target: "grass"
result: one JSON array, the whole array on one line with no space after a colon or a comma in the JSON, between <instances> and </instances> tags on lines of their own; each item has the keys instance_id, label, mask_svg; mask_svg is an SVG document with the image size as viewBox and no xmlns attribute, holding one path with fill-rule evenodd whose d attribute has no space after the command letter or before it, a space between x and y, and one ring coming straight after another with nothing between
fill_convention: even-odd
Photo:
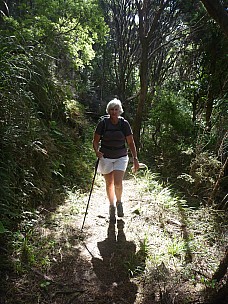
<instances>
[{"instance_id":1,"label":"grass","mask_svg":"<svg viewBox=\"0 0 228 304\"><path fill-rule=\"evenodd\" d=\"M155 175L146 172L135 177L138 186L140 191L140 198L147 207L143 208L141 204L140 213L140 220L149 219L144 227L147 231L148 239L147 254L145 262L145 274L149 277L153 278L153 274L158 271L165 272L163 278L169 273L168 277L172 280L173 274L176 280L169 282L169 286L181 290L181 286L174 286L176 281L188 282L189 293L192 292L191 280L194 276L194 282L202 291L207 287L211 287L215 288L216 284L211 278L213 274L216 270L225 251L225 244L227 244L227 237L226 230L228 226L226 223L226 216L220 212L210 207L199 204L200 208L189 207L187 201L181 198L168 187L162 186Z\"/></svg>"},{"instance_id":2,"label":"grass","mask_svg":"<svg viewBox=\"0 0 228 304\"><path fill-rule=\"evenodd\" d=\"M178 238L174 237L174 239L169 241L167 245L167 251L170 256L177 257L181 257L185 251L185 243L183 239L179 240Z\"/></svg>"},{"instance_id":3,"label":"grass","mask_svg":"<svg viewBox=\"0 0 228 304\"><path fill-rule=\"evenodd\" d=\"M125 267L130 276L131 277L133 277L142 274L145 269L146 264L145 263L146 260L148 255L148 250L149 248L148 239L146 235L144 239L139 241L139 250L135 253L131 255L129 259L125 262Z\"/></svg>"}]
</instances>

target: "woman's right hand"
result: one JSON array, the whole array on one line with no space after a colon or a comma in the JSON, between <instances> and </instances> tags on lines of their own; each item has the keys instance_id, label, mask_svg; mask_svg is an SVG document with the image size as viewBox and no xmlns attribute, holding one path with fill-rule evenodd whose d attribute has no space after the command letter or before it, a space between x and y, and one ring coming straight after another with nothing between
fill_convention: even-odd
<instances>
[{"instance_id":1,"label":"woman's right hand","mask_svg":"<svg viewBox=\"0 0 228 304\"><path fill-rule=\"evenodd\" d=\"M96 155L99 159L103 157L104 154L102 152L98 151L94 152L96 153Z\"/></svg>"},{"instance_id":2,"label":"woman's right hand","mask_svg":"<svg viewBox=\"0 0 228 304\"><path fill-rule=\"evenodd\" d=\"M99 143L101 136L98 134L94 133L93 144L94 152L95 150L96 155L99 159L103 157L103 153L99 151Z\"/></svg>"}]
</instances>

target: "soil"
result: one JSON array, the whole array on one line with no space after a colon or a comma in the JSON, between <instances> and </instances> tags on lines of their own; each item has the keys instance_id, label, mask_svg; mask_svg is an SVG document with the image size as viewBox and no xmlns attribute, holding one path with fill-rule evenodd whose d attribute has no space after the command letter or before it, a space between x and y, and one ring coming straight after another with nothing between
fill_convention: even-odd
<instances>
[{"instance_id":1,"label":"soil","mask_svg":"<svg viewBox=\"0 0 228 304\"><path fill-rule=\"evenodd\" d=\"M194 303L210 303L206 301L213 292L205 283L206 277L209 282L224 251L224 243L220 243L219 252L217 247L210 250L212 255L216 255L210 265L216 262L213 269L209 271L206 259L190 246L191 233L182 210L177 211L168 200L167 189L154 190L154 194L145 190L146 185L133 177L124 180L124 191L123 195L124 217L119 219L114 223L109 221L108 209L108 201L104 189L104 183L102 178L98 176L92 194L83 230L81 230L88 198L88 194L84 196L78 192L70 192L67 198L55 213L45 217L36 232L40 237L40 252L45 250L46 242L48 245L47 259L42 261L44 265L42 269L33 265L24 273L7 279L8 289L0 304L7 303L80 304L84 303L105 304L119 304ZM185 242L185 247L182 251L180 244L173 245L180 236ZM165 196L160 198L162 191Z\"/></svg>"}]
</instances>

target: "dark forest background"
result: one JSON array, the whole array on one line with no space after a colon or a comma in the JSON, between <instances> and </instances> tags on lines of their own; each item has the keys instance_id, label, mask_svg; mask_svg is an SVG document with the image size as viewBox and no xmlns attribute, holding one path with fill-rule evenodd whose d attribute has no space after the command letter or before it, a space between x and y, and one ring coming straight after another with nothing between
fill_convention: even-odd
<instances>
[{"instance_id":1,"label":"dark forest background","mask_svg":"<svg viewBox=\"0 0 228 304\"><path fill-rule=\"evenodd\" d=\"M19 229L19 223L27 218L41 206L47 206L70 188L89 190L94 168L95 156L91 144L93 131L98 118L105 113L106 103L116 95L123 103L125 116L131 123L140 159L164 181L168 182L196 204L200 202L226 212L228 208L227 178L228 121L227 117L228 83L228 25L227 1L135 0L16 0L0 1L0 152L0 232L2 241L1 248L4 252L11 238L11 234Z\"/></svg>"}]
</instances>

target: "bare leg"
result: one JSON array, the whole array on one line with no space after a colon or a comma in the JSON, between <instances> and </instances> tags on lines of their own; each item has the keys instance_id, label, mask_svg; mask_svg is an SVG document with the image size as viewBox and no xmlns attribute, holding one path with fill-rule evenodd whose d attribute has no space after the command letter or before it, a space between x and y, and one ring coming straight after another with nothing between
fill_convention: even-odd
<instances>
[{"instance_id":1,"label":"bare leg","mask_svg":"<svg viewBox=\"0 0 228 304\"><path fill-rule=\"evenodd\" d=\"M108 174L104 174L104 176L106 184L106 190L108 198L110 205L114 205L115 198L114 183L114 172L112 172Z\"/></svg>"},{"instance_id":2,"label":"bare leg","mask_svg":"<svg viewBox=\"0 0 228 304\"><path fill-rule=\"evenodd\" d=\"M121 202L123 189L123 183L122 183L125 172L123 171L118 170L114 170L113 172L114 178L114 184L115 194L117 202Z\"/></svg>"}]
</instances>

